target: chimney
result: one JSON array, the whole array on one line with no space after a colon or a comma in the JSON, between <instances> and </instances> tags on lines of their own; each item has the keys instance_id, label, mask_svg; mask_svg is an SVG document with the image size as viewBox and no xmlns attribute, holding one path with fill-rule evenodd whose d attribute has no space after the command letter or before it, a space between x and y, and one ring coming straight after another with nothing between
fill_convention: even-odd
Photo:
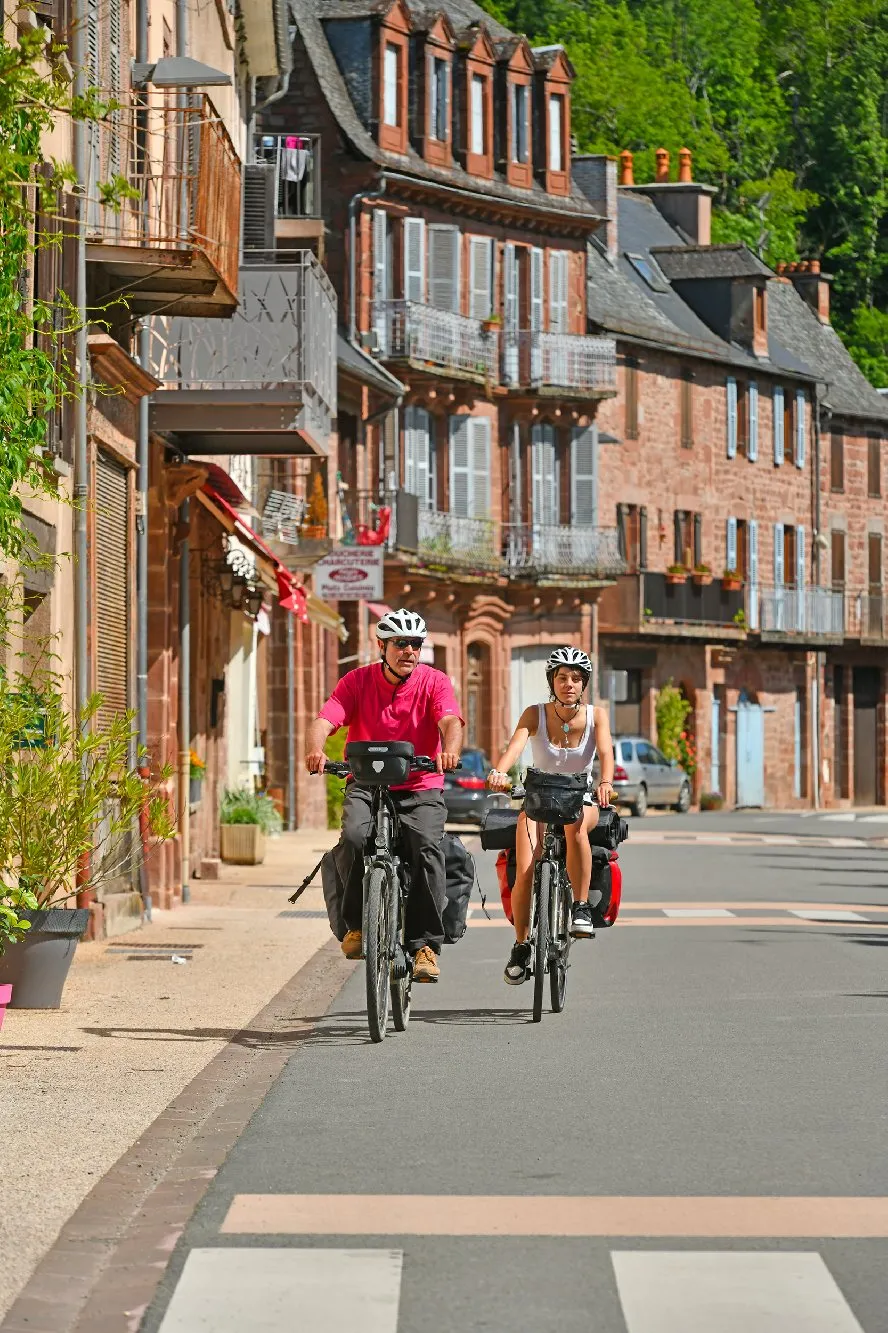
<instances>
[{"instance_id":1,"label":"chimney","mask_svg":"<svg viewBox=\"0 0 888 1333\"><path fill-rule=\"evenodd\" d=\"M607 256L611 263L615 263L618 255L617 204L617 162L615 158L599 154L582 154L572 158L572 179L579 187L594 209L606 219L599 234L604 240ZM625 172L623 161L625 154L621 156L621 172ZM629 170L631 175L631 153Z\"/></svg>"},{"instance_id":2,"label":"chimney","mask_svg":"<svg viewBox=\"0 0 888 1333\"><path fill-rule=\"evenodd\" d=\"M832 276L821 272L821 265L818 259L787 264L784 273L792 283L800 297L809 305L823 324L830 324L830 286L833 280Z\"/></svg>"},{"instance_id":3,"label":"chimney","mask_svg":"<svg viewBox=\"0 0 888 1333\"><path fill-rule=\"evenodd\" d=\"M620 186L630 186L634 185L634 177L633 154L628 150L623 150L620 154L619 160L620 164L620 178L619 182Z\"/></svg>"},{"instance_id":4,"label":"chimney","mask_svg":"<svg viewBox=\"0 0 888 1333\"><path fill-rule=\"evenodd\" d=\"M670 158L669 152L665 148L661 148L655 151L656 167L655 179L657 183L664 183L669 182Z\"/></svg>"},{"instance_id":5,"label":"chimney","mask_svg":"<svg viewBox=\"0 0 888 1333\"><path fill-rule=\"evenodd\" d=\"M636 185L631 181L621 182L622 187L647 195L667 221L682 232L693 246L708 246L711 242L711 200L716 191L714 187L693 181L691 151L683 147L679 153L679 178L677 182L669 181L669 154L664 148L656 151L656 177L653 183Z\"/></svg>"},{"instance_id":6,"label":"chimney","mask_svg":"<svg viewBox=\"0 0 888 1333\"><path fill-rule=\"evenodd\" d=\"M678 179L679 183L692 183L692 156L690 150L685 147L679 150L679 174Z\"/></svg>"}]
</instances>

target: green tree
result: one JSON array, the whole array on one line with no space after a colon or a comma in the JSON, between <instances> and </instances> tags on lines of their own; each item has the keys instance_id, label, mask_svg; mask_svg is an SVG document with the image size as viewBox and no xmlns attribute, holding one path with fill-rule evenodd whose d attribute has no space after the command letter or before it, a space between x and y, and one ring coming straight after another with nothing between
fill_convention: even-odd
<instances>
[{"instance_id":1,"label":"green tree","mask_svg":"<svg viewBox=\"0 0 888 1333\"><path fill-rule=\"evenodd\" d=\"M888 312L865 305L856 307L848 324L839 330L848 348L861 370L877 388L888 388Z\"/></svg>"}]
</instances>

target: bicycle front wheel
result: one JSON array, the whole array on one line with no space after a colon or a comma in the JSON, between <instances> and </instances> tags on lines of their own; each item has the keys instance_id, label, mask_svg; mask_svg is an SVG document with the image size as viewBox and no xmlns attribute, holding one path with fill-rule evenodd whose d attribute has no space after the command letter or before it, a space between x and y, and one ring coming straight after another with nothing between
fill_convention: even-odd
<instances>
[{"instance_id":1,"label":"bicycle front wheel","mask_svg":"<svg viewBox=\"0 0 888 1333\"><path fill-rule=\"evenodd\" d=\"M559 1013L563 1011L565 1003L567 970L571 939L569 931L572 894L562 870L555 878L553 886L552 917L553 925L551 945L550 976L550 995L552 1012Z\"/></svg>"},{"instance_id":2,"label":"bicycle front wheel","mask_svg":"<svg viewBox=\"0 0 888 1333\"><path fill-rule=\"evenodd\" d=\"M534 945L534 978L533 1023L541 1022L545 979L548 956L551 884L551 864L544 860L538 865L536 891L536 929Z\"/></svg>"},{"instance_id":3,"label":"bicycle front wheel","mask_svg":"<svg viewBox=\"0 0 888 1333\"><path fill-rule=\"evenodd\" d=\"M377 866L369 871L364 882L364 941L368 1024L371 1040L377 1043L385 1038L388 1019L390 963L388 913L389 887L387 877L383 869Z\"/></svg>"}]
</instances>

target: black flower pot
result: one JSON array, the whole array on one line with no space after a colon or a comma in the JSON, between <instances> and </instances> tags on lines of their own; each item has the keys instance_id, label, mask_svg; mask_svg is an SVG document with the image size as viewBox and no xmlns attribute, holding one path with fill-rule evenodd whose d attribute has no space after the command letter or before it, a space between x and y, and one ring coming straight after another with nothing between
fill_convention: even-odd
<instances>
[{"instance_id":1,"label":"black flower pot","mask_svg":"<svg viewBox=\"0 0 888 1333\"><path fill-rule=\"evenodd\" d=\"M9 1008L56 1009L60 1007L63 990L78 941L87 928L90 914L87 909L50 908L46 910L26 911L19 915L31 922L31 928L19 942L8 947L0 957L0 984L10 983L14 990Z\"/></svg>"}]
</instances>

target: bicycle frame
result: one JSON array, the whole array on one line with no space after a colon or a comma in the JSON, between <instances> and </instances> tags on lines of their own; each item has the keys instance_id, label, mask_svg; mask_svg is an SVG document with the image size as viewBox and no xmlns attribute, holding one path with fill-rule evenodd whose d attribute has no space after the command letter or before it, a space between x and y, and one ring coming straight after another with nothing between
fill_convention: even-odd
<instances>
[{"instance_id":1,"label":"bicycle frame","mask_svg":"<svg viewBox=\"0 0 888 1333\"><path fill-rule=\"evenodd\" d=\"M388 952L394 967L393 977L400 980L407 975L408 965L403 933L406 922L406 889L403 870L397 850L401 827L387 787L376 787L371 802L372 825L374 832L373 852L369 853L365 844L364 867L364 883L371 870L378 867L384 871L390 899ZM365 900L363 907L363 926L365 937L369 929L367 918L367 905Z\"/></svg>"}]
</instances>

